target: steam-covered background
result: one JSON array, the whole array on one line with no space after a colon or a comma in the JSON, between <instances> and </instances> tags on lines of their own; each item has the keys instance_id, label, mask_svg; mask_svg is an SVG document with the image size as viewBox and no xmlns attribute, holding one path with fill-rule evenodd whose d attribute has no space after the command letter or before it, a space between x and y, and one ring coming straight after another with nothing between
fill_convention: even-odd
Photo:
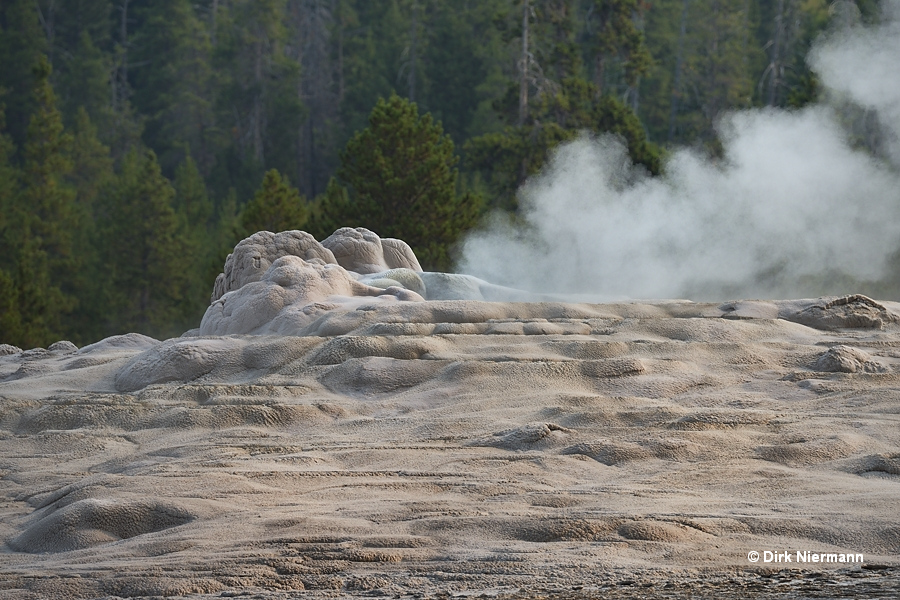
<instances>
[{"instance_id":1,"label":"steam-covered background","mask_svg":"<svg viewBox=\"0 0 900 600\"><path fill-rule=\"evenodd\" d=\"M521 218L515 221L499 215L484 229L469 237L464 246L462 271L499 283L544 292L572 293L600 299L621 297L715 299L734 297L792 297L860 291L875 293L890 286L889 260L900 247L900 1L884 2L884 23L873 26L835 24L812 48L807 60L824 88L823 101L795 110L772 108L738 111L723 116L716 125L723 148L720 159L689 148L674 149L667 158L662 176L653 179L632 165L621 142L613 136L587 136L558 148L548 166L521 189ZM855 128L862 117L875 130L876 147L862 147Z\"/></svg>"}]
</instances>

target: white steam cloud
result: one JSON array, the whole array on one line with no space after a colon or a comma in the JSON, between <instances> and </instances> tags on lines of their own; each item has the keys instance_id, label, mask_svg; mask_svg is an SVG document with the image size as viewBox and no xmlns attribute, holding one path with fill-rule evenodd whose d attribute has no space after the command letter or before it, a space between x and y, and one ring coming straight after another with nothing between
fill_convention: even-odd
<instances>
[{"instance_id":1,"label":"white steam cloud","mask_svg":"<svg viewBox=\"0 0 900 600\"><path fill-rule=\"evenodd\" d=\"M783 297L859 291L841 287L883 277L888 258L900 245L900 12L900 0L884 4L885 24L870 28L854 27L831 35L815 47L808 58L835 103L851 102L876 114L886 155L881 159L853 146L837 109L825 103L795 111L766 109L738 112L723 119L719 127L725 158L715 163L691 150L674 151L662 176L652 179L633 167L622 144L612 137L582 138L559 148L543 172L519 190L524 227L498 217L485 229L467 238L460 270L498 284L557 294L581 294L594 299L687 297L698 300L744 297Z\"/></svg>"}]
</instances>

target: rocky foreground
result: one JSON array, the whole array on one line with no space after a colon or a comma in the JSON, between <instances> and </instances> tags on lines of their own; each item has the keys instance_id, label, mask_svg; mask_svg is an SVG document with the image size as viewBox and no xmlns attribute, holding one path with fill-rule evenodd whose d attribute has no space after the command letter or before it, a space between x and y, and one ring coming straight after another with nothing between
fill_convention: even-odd
<instances>
[{"instance_id":1,"label":"rocky foreground","mask_svg":"<svg viewBox=\"0 0 900 600\"><path fill-rule=\"evenodd\" d=\"M580 303L429 299L429 288L495 294L508 293L478 280L439 280L409 266L364 273L315 257L254 262L258 277L229 290L223 278L201 328L165 342L130 333L79 349L67 343L25 351L0 345L0 540L0 598L189 597L330 597L437 597L458 595L541 598L740 597L893 597L900 584L900 305L857 296L790 301ZM297 273L350 287L304 294ZM837 558L797 564L797 552ZM786 554L792 561L766 562L765 552ZM263 329L209 331L239 323ZM267 322L248 320L256 312L276 315ZM267 329L276 318L292 335Z\"/></svg>"}]
</instances>

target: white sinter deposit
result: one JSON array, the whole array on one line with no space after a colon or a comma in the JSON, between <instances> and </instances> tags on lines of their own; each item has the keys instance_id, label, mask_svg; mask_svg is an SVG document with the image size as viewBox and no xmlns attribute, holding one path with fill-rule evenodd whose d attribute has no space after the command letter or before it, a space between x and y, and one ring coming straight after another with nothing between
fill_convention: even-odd
<instances>
[{"instance_id":1,"label":"white sinter deposit","mask_svg":"<svg viewBox=\"0 0 900 600\"><path fill-rule=\"evenodd\" d=\"M328 311L378 301L470 300L521 301L544 299L548 297L494 285L471 276L432 272L423 272L412 250L403 240L383 238L364 228L341 228L320 243L310 234L300 231L287 231L275 234L267 231L258 232L240 242L226 260L224 271L216 279L210 305L197 332L201 335L258 334L304 335L312 332L309 327Z\"/></svg>"},{"instance_id":2,"label":"white sinter deposit","mask_svg":"<svg viewBox=\"0 0 900 600\"><path fill-rule=\"evenodd\" d=\"M888 597L895 592L900 540L897 493L900 482L900 327L898 305L857 295L792 301L565 303L496 286L468 276L424 272L407 245L361 229L342 229L321 243L301 231L258 233L239 243L225 265L200 328L165 342L131 333L83 347L61 341L44 350L0 346L0 594L0 599L189 597L324 598L367 596L443 597L463 591L469 596L534 597L555 589L554 598L637 597L663 586L687 598L701 588L720 599L767 595L772 585L818 597ZM749 551L853 557L851 561L811 565L750 563Z\"/></svg>"}]
</instances>

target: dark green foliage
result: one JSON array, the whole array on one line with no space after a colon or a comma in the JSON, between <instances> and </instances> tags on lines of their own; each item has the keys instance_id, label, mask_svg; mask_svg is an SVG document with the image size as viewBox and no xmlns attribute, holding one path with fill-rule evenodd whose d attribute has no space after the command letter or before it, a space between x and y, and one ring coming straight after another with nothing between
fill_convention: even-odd
<instances>
[{"instance_id":1,"label":"dark green foliage","mask_svg":"<svg viewBox=\"0 0 900 600\"><path fill-rule=\"evenodd\" d=\"M12 274L4 269L0 269L0 339L0 343L7 343L15 345L22 343L28 344L22 330L22 317L19 307L19 296L17 286Z\"/></svg>"},{"instance_id":2,"label":"dark green foliage","mask_svg":"<svg viewBox=\"0 0 900 600\"><path fill-rule=\"evenodd\" d=\"M29 119L37 106L33 94L33 68L41 56L46 56L47 45L33 0L4 0L0 5L0 103L5 104L6 124L7 131L16 147L24 146Z\"/></svg>"},{"instance_id":3,"label":"dark green foliage","mask_svg":"<svg viewBox=\"0 0 900 600\"><path fill-rule=\"evenodd\" d=\"M338 76L339 93L341 97L340 116L344 141L366 126L367 118L375 99L388 96L396 89L403 89L402 80L399 76L404 42L409 32L408 25L401 20L400 9L396 0L377 2L362 0L341 0L337 22L337 34L343 59Z\"/></svg>"},{"instance_id":4,"label":"dark green foliage","mask_svg":"<svg viewBox=\"0 0 900 600\"><path fill-rule=\"evenodd\" d=\"M460 10L458 5L442 4L436 8L429 42L423 51L426 70L422 77L422 103L458 145L465 141L480 101L479 86L487 76L486 60L478 54L478 47L472 43L473 27L471 11Z\"/></svg>"},{"instance_id":5,"label":"dark green foliage","mask_svg":"<svg viewBox=\"0 0 900 600\"><path fill-rule=\"evenodd\" d=\"M96 127L91 121L86 110L82 107L77 114L71 151L72 169L67 179L75 194L75 207L80 223L72 232L73 251L79 267L72 271L70 282L72 293L78 302L66 319L66 338L76 342L94 341L103 335L102 324L107 316L107 307L96 299L106 280L106 270L101 260L100 248L101 242L94 217L105 195L109 193L115 181L115 172L109 148L99 141Z\"/></svg>"},{"instance_id":6,"label":"dark green foliage","mask_svg":"<svg viewBox=\"0 0 900 600\"><path fill-rule=\"evenodd\" d=\"M42 56L34 70L36 82L33 93L37 106L28 126L23 165L24 209L28 214L24 228L27 235L36 238L37 247L47 255L50 279L57 282L64 283L69 274L79 266L73 251L72 234L79 227L82 215L77 214L75 203L75 190L65 181L74 168L71 160L72 136L64 132L61 114L56 107L56 99L49 81L51 69L46 57Z\"/></svg>"},{"instance_id":7,"label":"dark green foliage","mask_svg":"<svg viewBox=\"0 0 900 600\"><path fill-rule=\"evenodd\" d=\"M162 174L153 151L140 153L133 149L124 159L116 186L107 199L102 215L100 233L105 242L103 259L108 275L108 320L106 326L108 332L134 331L153 335L171 335L177 333L181 304L189 288L189 270L185 268L193 260L189 253L189 247L182 235L173 205L175 190Z\"/></svg>"},{"instance_id":8,"label":"dark green foliage","mask_svg":"<svg viewBox=\"0 0 900 600\"><path fill-rule=\"evenodd\" d=\"M77 47L65 65L66 69L60 74L58 87L61 92L63 110L70 119L76 116L80 110L84 110L93 121L109 123L111 119L109 104L109 82L110 61L100 48L96 46L87 31L83 31L79 37Z\"/></svg>"},{"instance_id":9,"label":"dark green foliage","mask_svg":"<svg viewBox=\"0 0 900 600\"><path fill-rule=\"evenodd\" d=\"M457 195L457 162L452 141L428 114L420 116L416 105L393 94L388 100L380 99L369 117L369 126L352 138L341 155L341 164L336 175L337 182L347 190L347 202L337 186L330 186L330 195L324 202L323 211L333 214L340 205L348 212L340 216L344 226L365 226L383 237L396 237L408 242L425 268L447 268L450 264L450 252L453 245L465 231L474 226L480 210L480 199L470 194ZM336 199L339 203L328 205Z\"/></svg>"},{"instance_id":10,"label":"dark green foliage","mask_svg":"<svg viewBox=\"0 0 900 600\"><path fill-rule=\"evenodd\" d=\"M209 287L204 291L204 297L207 301L212 290L212 284L222 269L228 254L232 251L234 247L244 236L242 227L240 223L240 214L236 193L233 188L214 211L214 224L210 231L211 241L211 262L208 266L204 276L205 280L211 282Z\"/></svg>"},{"instance_id":11,"label":"dark green foliage","mask_svg":"<svg viewBox=\"0 0 900 600\"><path fill-rule=\"evenodd\" d=\"M202 170L208 174L212 167L221 136L215 124L211 58L212 48L208 33L189 0L156 0L150 3L136 5L135 14L142 24L133 37L133 61L142 66L131 69L133 74L131 81L137 92L131 97L135 108L147 117L143 134L144 141L157 152L164 171L171 174L184 157L186 151L197 158Z\"/></svg>"},{"instance_id":12,"label":"dark green foliage","mask_svg":"<svg viewBox=\"0 0 900 600\"><path fill-rule=\"evenodd\" d=\"M635 163L644 166L652 175L658 175L661 171L661 153L659 147L648 140L642 124L636 114L624 104L611 96L605 96L596 103L592 112L593 129L597 132L607 132L620 136L625 142L630 156Z\"/></svg>"},{"instance_id":13,"label":"dark green foliage","mask_svg":"<svg viewBox=\"0 0 900 600\"><path fill-rule=\"evenodd\" d=\"M521 126L508 126L503 132L493 133L470 139L466 147L467 158L470 168L480 171L492 194L495 207L514 211L518 206L515 194L527 178L539 172L555 147L561 143L576 138L581 131L613 134L622 138L633 161L643 166L653 175L659 174L661 167L661 156L659 148L648 140L640 121L631 109L615 98L606 95L594 101L597 88L582 78L567 77L556 93L547 93L531 106L530 122Z\"/></svg>"},{"instance_id":14,"label":"dark green foliage","mask_svg":"<svg viewBox=\"0 0 900 600\"><path fill-rule=\"evenodd\" d=\"M186 329L194 328L199 322L209 303L209 294L216 276L223 264L219 259L219 244L216 238L216 227L214 209L198 166L189 153L176 170L174 182L175 193L173 205L178 221L180 233L186 247L187 255L193 258L185 266L187 284L183 301L179 303L181 315L181 319L177 324Z\"/></svg>"},{"instance_id":15,"label":"dark green foliage","mask_svg":"<svg viewBox=\"0 0 900 600\"><path fill-rule=\"evenodd\" d=\"M0 263L0 343L31 345L30 340L25 334L25 327L20 300L21 275L19 266L22 261L21 232L19 225L23 218L20 208L21 196L20 182L21 174L11 162L15 148L11 138L5 133L3 105L0 105L0 257L4 257ZM25 314L25 319L34 317Z\"/></svg>"},{"instance_id":16,"label":"dark green foliage","mask_svg":"<svg viewBox=\"0 0 900 600\"><path fill-rule=\"evenodd\" d=\"M0 143L0 170L5 171L3 189L0 193L4 216L2 243L7 271L3 277L3 285L14 302L4 301L3 336L10 343L27 346L46 345L59 339L63 330L62 317L75 307L74 278L81 264L73 250L72 235L83 223L75 203L75 193L66 180L73 168L69 158L72 140L63 130L62 121L49 80L51 69L45 56L41 56L34 69L34 85L31 93L37 107L28 125L21 172L15 172L9 160L13 145L6 137Z\"/></svg>"},{"instance_id":17,"label":"dark green foliage","mask_svg":"<svg viewBox=\"0 0 900 600\"><path fill-rule=\"evenodd\" d=\"M818 80L813 73L807 72L802 77L797 79L795 85L791 87L790 91L787 96L786 105L792 108L800 108L816 101L819 98L820 88Z\"/></svg>"},{"instance_id":18,"label":"dark green foliage","mask_svg":"<svg viewBox=\"0 0 900 600\"><path fill-rule=\"evenodd\" d=\"M577 131L564 129L553 122L536 126L508 127L502 132L487 134L470 140L465 147L470 168L484 171L484 177L493 198L493 207L505 210L517 210L518 204L515 194L528 177L537 173L543 165L553 148L577 135Z\"/></svg>"},{"instance_id":19,"label":"dark green foliage","mask_svg":"<svg viewBox=\"0 0 900 600\"><path fill-rule=\"evenodd\" d=\"M309 220L308 231L318 239L324 239L339 228L347 226L360 226L356 216L356 212L351 202L347 189L340 184L336 179L332 178L329 182L324 193L311 208L311 215Z\"/></svg>"},{"instance_id":20,"label":"dark green foliage","mask_svg":"<svg viewBox=\"0 0 900 600\"><path fill-rule=\"evenodd\" d=\"M67 300L50 279L46 253L41 250L36 240L32 237L26 237L16 244L14 270L3 275L3 285L11 300L3 302L4 314L0 318L4 342L26 348L45 346L60 338L61 325L60 313Z\"/></svg>"},{"instance_id":21,"label":"dark green foliage","mask_svg":"<svg viewBox=\"0 0 900 600\"><path fill-rule=\"evenodd\" d=\"M816 100L819 86L804 61L808 47L833 18L845 24L877 22L878 2L810 0L528 0L528 42L523 56L523 0L390 0L70 1L6 0L0 3L0 105L6 105L6 125L0 136L0 342L42 346L64 337L81 344L134 328L159 338L197 325L226 254L244 234L260 229L306 228L320 238L343 226L363 226L410 242L425 267L450 269L453 244L476 222L482 202L464 189L480 190L493 207L515 211L517 189L541 168L555 147L584 131L620 135L634 161L656 175L660 169L659 144L697 144L714 151L719 146L713 124L722 112L753 105L802 106ZM861 148L877 149L868 112L846 113ZM464 149L460 184L453 146Z\"/></svg>"},{"instance_id":22,"label":"dark green foliage","mask_svg":"<svg viewBox=\"0 0 900 600\"><path fill-rule=\"evenodd\" d=\"M230 9L219 16L219 32L215 56L216 65L227 65L217 101L219 120L229 128L234 146L234 155L257 166L275 168L287 173L296 173L298 150L296 135L302 122L304 111L298 95L300 66L288 56L289 31L286 27L285 0L244 0L232 4Z\"/></svg>"},{"instance_id":23,"label":"dark green foliage","mask_svg":"<svg viewBox=\"0 0 900 600\"><path fill-rule=\"evenodd\" d=\"M636 86L639 76L647 73L652 63L651 55L645 43L644 32L639 28L636 18L645 10L641 0L592 0L587 21L588 52L593 58L593 80L599 91L604 91L610 78L611 67L619 67L625 84L630 87Z\"/></svg>"},{"instance_id":24,"label":"dark green foliage","mask_svg":"<svg viewBox=\"0 0 900 600\"><path fill-rule=\"evenodd\" d=\"M264 177L260 188L249 204L245 207L240 220L244 235L250 235L258 231L270 231L274 233L288 230L303 229L308 219L308 211L305 200L301 196L298 190L292 187L287 179L282 177L278 171L273 169L267 172Z\"/></svg>"},{"instance_id":25,"label":"dark green foliage","mask_svg":"<svg viewBox=\"0 0 900 600\"><path fill-rule=\"evenodd\" d=\"M203 236L212 225L213 207L207 193L206 187L197 164L189 153L175 171L174 185L176 192L174 202L175 209L185 228L193 230L197 237Z\"/></svg>"}]
</instances>

